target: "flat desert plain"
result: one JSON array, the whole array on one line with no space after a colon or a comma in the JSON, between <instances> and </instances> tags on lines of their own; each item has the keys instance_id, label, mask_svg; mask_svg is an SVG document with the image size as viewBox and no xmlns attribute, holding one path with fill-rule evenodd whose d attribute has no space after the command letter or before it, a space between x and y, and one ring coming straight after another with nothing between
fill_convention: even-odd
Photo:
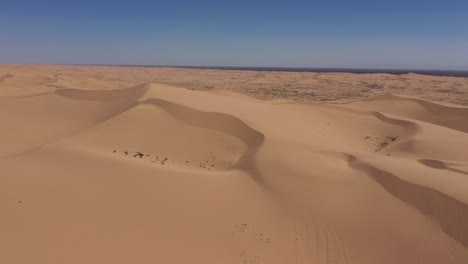
<instances>
[{"instance_id":1,"label":"flat desert plain","mask_svg":"<svg viewBox=\"0 0 468 264\"><path fill-rule=\"evenodd\" d=\"M468 79L417 75L264 72L163 68L91 66L0 65L0 263L62 264L67 263L240 263L395 264L468 263L468 107Z\"/></svg>"}]
</instances>

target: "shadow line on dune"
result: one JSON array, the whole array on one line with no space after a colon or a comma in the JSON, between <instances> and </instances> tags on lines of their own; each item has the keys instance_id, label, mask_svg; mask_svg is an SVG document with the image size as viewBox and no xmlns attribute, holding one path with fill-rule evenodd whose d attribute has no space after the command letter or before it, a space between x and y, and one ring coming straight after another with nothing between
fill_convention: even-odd
<instances>
[{"instance_id":1,"label":"shadow line on dune","mask_svg":"<svg viewBox=\"0 0 468 264\"><path fill-rule=\"evenodd\" d=\"M453 106L445 105L434 102L421 99L388 94L361 100L363 102L377 102L381 101L394 102L396 108L399 102L410 102L415 104L423 109L426 113L425 115L415 114L417 115L408 116L406 117L413 119L456 130L461 132L468 133L468 127L467 123L468 119L468 108L463 106ZM453 122L453 120L449 120L454 117L456 117L460 120L457 122ZM451 117L448 119L443 117Z\"/></svg>"},{"instance_id":2,"label":"shadow line on dune","mask_svg":"<svg viewBox=\"0 0 468 264\"><path fill-rule=\"evenodd\" d=\"M462 174L468 175L468 172L450 167L445 163L441 161L437 160L425 159L421 159L417 161L424 165L434 169L445 170L446 170Z\"/></svg>"},{"instance_id":3,"label":"shadow line on dune","mask_svg":"<svg viewBox=\"0 0 468 264\"><path fill-rule=\"evenodd\" d=\"M68 89L58 90L53 93L46 93L38 95L31 95L34 96L42 96L52 94L56 94L72 100L85 100L98 101L109 100L110 102L115 104L115 108L107 114L97 120L86 126L69 131L65 131L57 135L53 138L45 140L40 144L31 147L5 156L0 156L0 159L4 159L13 158L21 155L39 150L45 146L64 139L71 137L89 129L114 117L130 109L138 104L138 99L142 97L150 87L147 85L139 85L134 87L118 90L111 90L95 91L75 89Z\"/></svg>"},{"instance_id":4,"label":"shadow line on dune","mask_svg":"<svg viewBox=\"0 0 468 264\"><path fill-rule=\"evenodd\" d=\"M138 103L141 105L152 105L161 108L175 118L189 125L217 131L230 135L244 142L247 146L247 151L243 154L241 158L232 168L247 171L254 179L258 183L264 187L265 183L255 164L255 155L265 139L265 136L260 132L248 126L245 122L238 118L227 114L215 112L205 112L161 99L155 98L150 98Z\"/></svg>"},{"instance_id":5,"label":"shadow line on dune","mask_svg":"<svg viewBox=\"0 0 468 264\"><path fill-rule=\"evenodd\" d=\"M399 126L406 129L408 133L408 136L413 136L422 130L419 125L413 122L406 120L390 117L380 112L376 111L366 111L349 108L344 107L346 106L328 105L319 105L328 109L340 112L349 113L366 116L372 116L379 120L388 124Z\"/></svg>"},{"instance_id":6,"label":"shadow line on dune","mask_svg":"<svg viewBox=\"0 0 468 264\"><path fill-rule=\"evenodd\" d=\"M395 175L358 160L355 156L348 155L348 161L351 167L364 172L372 178L390 193L402 201L416 209L424 215L428 217L438 224L443 232L464 246L468 248L468 226L465 224L468 223L468 205L457 200L439 191L430 188L407 182Z\"/></svg>"},{"instance_id":7,"label":"shadow line on dune","mask_svg":"<svg viewBox=\"0 0 468 264\"><path fill-rule=\"evenodd\" d=\"M229 134L245 142L250 148L254 148L260 146L264 139L264 135L250 127L241 120L236 117L227 114L215 112L206 112L195 109L161 99L153 98L149 98L139 103L142 104L146 104L158 106L177 119L186 123L192 126L196 126Z\"/></svg>"},{"instance_id":8,"label":"shadow line on dune","mask_svg":"<svg viewBox=\"0 0 468 264\"><path fill-rule=\"evenodd\" d=\"M26 98L37 97L41 96L54 94L54 92L39 92L41 93L37 93L25 95L7 96L0 96L0 99L17 99Z\"/></svg>"},{"instance_id":9,"label":"shadow line on dune","mask_svg":"<svg viewBox=\"0 0 468 264\"><path fill-rule=\"evenodd\" d=\"M5 80L5 79L14 77L14 76L8 73L6 74L5 74L1 76L0 77L0 82L4 82Z\"/></svg>"},{"instance_id":10,"label":"shadow line on dune","mask_svg":"<svg viewBox=\"0 0 468 264\"><path fill-rule=\"evenodd\" d=\"M104 102L116 100L119 101L130 101L134 102L138 99L145 95L151 85L147 84L143 84L135 86L123 89L107 90L95 90L73 89L57 89L54 93L63 97L75 100L100 101L104 101Z\"/></svg>"}]
</instances>

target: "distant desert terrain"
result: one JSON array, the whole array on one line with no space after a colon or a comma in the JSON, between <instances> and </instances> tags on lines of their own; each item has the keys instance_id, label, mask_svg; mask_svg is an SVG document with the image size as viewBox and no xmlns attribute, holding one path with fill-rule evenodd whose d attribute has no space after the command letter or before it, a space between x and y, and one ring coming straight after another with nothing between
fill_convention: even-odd
<instances>
[{"instance_id":1,"label":"distant desert terrain","mask_svg":"<svg viewBox=\"0 0 468 264\"><path fill-rule=\"evenodd\" d=\"M468 263L468 78L415 75L268 72L135 67L32 65L0 65L0 121L2 128L0 139L0 263L188 263L242 263L395 264Z\"/></svg>"},{"instance_id":2,"label":"distant desert terrain","mask_svg":"<svg viewBox=\"0 0 468 264\"><path fill-rule=\"evenodd\" d=\"M41 91L49 91L59 88L102 89L112 89L125 88L146 83L156 83L167 84L190 89L219 89L247 94L257 98L270 99L285 99L302 102L316 102L339 103L350 102L355 100L387 94L414 96L423 99L468 106L468 78L431 76L414 74L393 75L389 74L318 73L308 72L283 72L195 69L152 67L89 66L53 65L0 65L0 78L3 95L18 95Z\"/></svg>"}]
</instances>

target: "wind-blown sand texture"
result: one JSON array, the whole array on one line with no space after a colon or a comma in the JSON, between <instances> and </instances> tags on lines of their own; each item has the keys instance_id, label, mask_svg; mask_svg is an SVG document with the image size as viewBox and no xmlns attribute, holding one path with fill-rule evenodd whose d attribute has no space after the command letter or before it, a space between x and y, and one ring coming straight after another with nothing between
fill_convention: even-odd
<instances>
[{"instance_id":1,"label":"wind-blown sand texture","mask_svg":"<svg viewBox=\"0 0 468 264\"><path fill-rule=\"evenodd\" d=\"M100 79L89 75L93 67L63 66L0 66L0 121L3 130L0 139L0 263L329 263L345 264L406 263L468 263L468 108L407 97L387 94L343 104L303 103L282 99L264 100L224 89L193 90L160 83L132 85L147 79L138 77L140 68L101 67ZM421 79L447 80L467 84L463 78L416 76ZM360 78L349 74L325 74L337 79ZM167 74L155 78L173 78ZM449 96L439 101L453 101ZM222 79L231 73L220 73ZM467 102L465 97L456 100Z\"/></svg>"}]
</instances>

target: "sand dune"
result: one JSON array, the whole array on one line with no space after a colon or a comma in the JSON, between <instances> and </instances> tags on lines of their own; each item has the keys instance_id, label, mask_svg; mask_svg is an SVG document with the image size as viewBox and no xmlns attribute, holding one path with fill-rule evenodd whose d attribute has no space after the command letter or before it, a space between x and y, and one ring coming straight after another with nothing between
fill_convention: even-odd
<instances>
[{"instance_id":1,"label":"sand dune","mask_svg":"<svg viewBox=\"0 0 468 264\"><path fill-rule=\"evenodd\" d=\"M468 263L468 129L467 125L468 108L393 95L386 95L341 105L317 104L302 104L284 100L262 100L225 90L191 90L164 84L147 84L124 88L117 84L115 88L96 89L101 83L79 77L75 82L73 76L53 89L27 88L31 79L15 79L19 72L3 81L15 81L18 86L1 86L0 120L4 128L0 141L0 206L2 213L0 232L0 263L340 263Z\"/></svg>"},{"instance_id":2,"label":"sand dune","mask_svg":"<svg viewBox=\"0 0 468 264\"><path fill-rule=\"evenodd\" d=\"M401 97L390 95L386 95L382 96L376 97L360 102L355 102L348 105L359 109L363 109L384 112L394 115L426 122L450 128L464 132L468 132L468 108L451 105L441 105L441 104L414 98Z\"/></svg>"}]
</instances>

